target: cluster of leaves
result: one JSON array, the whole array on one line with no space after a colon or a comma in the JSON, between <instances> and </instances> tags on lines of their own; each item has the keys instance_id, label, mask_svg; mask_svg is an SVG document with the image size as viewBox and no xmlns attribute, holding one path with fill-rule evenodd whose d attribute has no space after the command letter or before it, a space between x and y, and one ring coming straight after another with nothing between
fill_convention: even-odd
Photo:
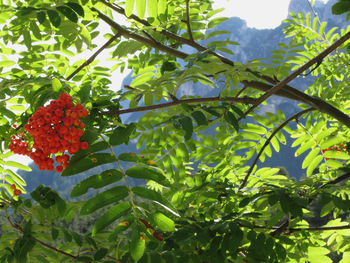
<instances>
[{"instance_id":1,"label":"cluster of leaves","mask_svg":"<svg viewBox=\"0 0 350 263\"><path fill-rule=\"evenodd\" d=\"M211 1L165 0L88 1L35 1L12 1L11 5L0 4L0 51L2 58L0 65L0 131L2 140L0 160L1 214L8 223L1 228L0 262L67 262L71 260L86 262L258 262L331 262L330 256L338 253L346 263L350 254L348 240L350 227L347 218L349 211L349 150L323 150L347 144L350 138L348 121L345 117L337 119L337 109L349 114L348 82L349 74L342 65L348 60L345 43L333 54L329 55L312 70L314 80L305 93L290 94L294 90L285 85L277 95L286 96L300 102L301 111L289 117L281 111L261 113L251 110L262 94L257 87L273 85L325 49L330 48L350 30L332 29L325 34L325 26L307 14L292 15L285 28L286 37L292 38L289 44L280 44L268 62L253 61L245 64L231 61L219 54L233 54L228 46L238 44L230 40L210 41L213 37L229 33L225 31L206 32L227 19L214 16L221 10L212 10ZM88 142L89 147L74 154L61 176L73 176L97 167L103 171L82 180L72 188L71 197L84 197L79 201L64 201L55 190L41 185L27 197L12 196L11 184L25 193L25 181L7 166L29 170L25 165L8 160L11 136L21 131L37 108L58 97L63 91L73 96L75 102L81 103L91 112L85 121L87 130L81 139ZM305 177L296 181L282 174L279 168L265 166L264 161L279 154L281 145L296 147L295 156L303 156L302 167L307 169ZM103 37L108 41L101 49L110 49L110 58L116 63L111 69L100 66L95 59L100 49L90 59L71 62L72 56L94 48L105 23L112 29ZM119 67L122 71L126 66L133 70L133 80L120 91L111 91L111 73ZM317 200L320 205L320 216L334 218L324 226L312 226L313 205ZM96 219L87 229L79 230L70 228L71 220L89 217ZM126 151L116 153L121 146L136 143L137 153ZM112 19L116 14L125 16L129 24L123 27ZM218 92L216 97L202 97L204 86ZM131 187L130 179L143 179L146 184ZM199 51L188 55L182 48L186 44ZM145 112L141 115L133 114L131 122L124 119L123 114ZM324 98L317 98L323 108L318 107L308 94ZM10 44L20 44L23 50L15 53ZM189 87L196 87L198 92L183 96Z\"/></svg>"}]
</instances>

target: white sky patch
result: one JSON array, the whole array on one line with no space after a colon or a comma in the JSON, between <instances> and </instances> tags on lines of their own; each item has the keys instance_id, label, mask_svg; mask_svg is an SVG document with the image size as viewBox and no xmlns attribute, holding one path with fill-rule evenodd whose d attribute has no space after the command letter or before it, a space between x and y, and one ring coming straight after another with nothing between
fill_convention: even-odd
<instances>
[{"instance_id":1,"label":"white sky patch","mask_svg":"<svg viewBox=\"0 0 350 263\"><path fill-rule=\"evenodd\" d=\"M288 11L288 7L291 0L214 0L214 9L225 8L223 12L219 13L220 16L233 17L239 17L247 22L247 26L250 27L260 29L274 28L280 25L282 20L287 19ZM328 2L328 0L320 0L324 2ZM305 0L299 0L302 1L307 1Z\"/></svg>"}]
</instances>

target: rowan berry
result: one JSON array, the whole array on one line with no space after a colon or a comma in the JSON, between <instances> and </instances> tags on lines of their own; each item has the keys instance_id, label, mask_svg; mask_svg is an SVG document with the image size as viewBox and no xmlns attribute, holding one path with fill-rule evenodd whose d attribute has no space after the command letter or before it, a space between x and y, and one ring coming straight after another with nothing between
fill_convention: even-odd
<instances>
[{"instance_id":1,"label":"rowan berry","mask_svg":"<svg viewBox=\"0 0 350 263\"><path fill-rule=\"evenodd\" d=\"M48 106L38 108L34 114L28 119L28 123L24 125L24 129L33 139L33 145L29 148L22 135L12 137L11 143L9 149L15 153L27 155L38 165L41 170L54 170L54 160L50 156L53 154L64 153L56 157L56 162L63 164L56 167L56 171L61 171L68 166L70 155L64 154L67 150L70 154L76 153L81 148L87 149L88 145L86 142L80 142L80 137L84 134L83 130L85 126L79 119L79 118L88 116L89 112L83 105L79 103L74 107L72 97L65 93L61 93L58 100L51 101Z\"/></svg>"},{"instance_id":2,"label":"rowan berry","mask_svg":"<svg viewBox=\"0 0 350 263\"><path fill-rule=\"evenodd\" d=\"M86 150L89 146L89 144L88 143L84 141L85 142L81 142L80 144L80 148L83 150Z\"/></svg>"},{"instance_id":3,"label":"rowan berry","mask_svg":"<svg viewBox=\"0 0 350 263\"><path fill-rule=\"evenodd\" d=\"M63 171L63 166L61 165L57 166L56 167L56 172L60 173L61 172Z\"/></svg>"},{"instance_id":4,"label":"rowan berry","mask_svg":"<svg viewBox=\"0 0 350 263\"><path fill-rule=\"evenodd\" d=\"M18 196L22 193L21 192L19 189L15 189L14 191L14 195L17 196Z\"/></svg>"},{"instance_id":5,"label":"rowan berry","mask_svg":"<svg viewBox=\"0 0 350 263\"><path fill-rule=\"evenodd\" d=\"M10 188L13 190L16 189L16 185L15 184L11 184Z\"/></svg>"}]
</instances>

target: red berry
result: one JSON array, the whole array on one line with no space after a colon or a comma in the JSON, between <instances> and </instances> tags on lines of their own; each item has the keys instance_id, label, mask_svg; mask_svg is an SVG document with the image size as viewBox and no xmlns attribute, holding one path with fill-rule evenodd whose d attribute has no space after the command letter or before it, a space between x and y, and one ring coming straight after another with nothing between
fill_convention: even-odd
<instances>
[{"instance_id":1,"label":"red berry","mask_svg":"<svg viewBox=\"0 0 350 263\"><path fill-rule=\"evenodd\" d=\"M22 193L21 192L19 189L15 189L14 191L14 195L17 196L18 196Z\"/></svg>"},{"instance_id":2,"label":"red berry","mask_svg":"<svg viewBox=\"0 0 350 263\"><path fill-rule=\"evenodd\" d=\"M16 185L15 184L11 184L10 188L13 190L17 189L16 188Z\"/></svg>"},{"instance_id":3,"label":"red berry","mask_svg":"<svg viewBox=\"0 0 350 263\"><path fill-rule=\"evenodd\" d=\"M63 170L63 166L61 165L57 166L56 167L56 172L61 173Z\"/></svg>"},{"instance_id":4,"label":"red berry","mask_svg":"<svg viewBox=\"0 0 350 263\"><path fill-rule=\"evenodd\" d=\"M89 144L88 143L84 141L85 142L81 142L80 144L80 148L83 150L86 150L89 146Z\"/></svg>"}]
</instances>

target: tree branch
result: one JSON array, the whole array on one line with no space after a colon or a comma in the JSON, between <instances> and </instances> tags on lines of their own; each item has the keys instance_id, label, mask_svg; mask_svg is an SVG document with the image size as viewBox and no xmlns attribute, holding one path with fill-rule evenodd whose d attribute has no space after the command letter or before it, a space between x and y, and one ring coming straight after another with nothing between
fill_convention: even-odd
<instances>
[{"instance_id":1,"label":"tree branch","mask_svg":"<svg viewBox=\"0 0 350 263\"><path fill-rule=\"evenodd\" d=\"M336 226L322 227L318 227L300 228L289 228L288 230L290 233L300 231L320 231L337 230L341 230L350 229L350 225L346 225L342 226Z\"/></svg>"},{"instance_id":2,"label":"tree branch","mask_svg":"<svg viewBox=\"0 0 350 263\"><path fill-rule=\"evenodd\" d=\"M324 185L322 185L318 188L323 188L329 185L333 185L345 180L349 179L350 177L350 173L345 173L347 174L344 174L335 179L323 184Z\"/></svg>"},{"instance_id":3,"label":"tree branch","mask_svg":"<svg viewBox=\"0 0 350 263\"><path fill-rule=\"evenodd\" d=\"M94 8L91 8L91 10L97 12L100 19L101 19L108 24L113 28L119 32L122 36L133 39L142 43L149 46L179 58L184 59L189 55L185 53L162 44L159 42L154 42L154 41L137 34L130 31L124 28L114 21L112 20L107 16L102 13L98 10Z\"/></svg>"},{"instance_id":4,"label":"tree branch","mask_svg":"<svg viewBox=\"0 0 350 263\"><path fill-rule=\"evenodd\" d=\"M264 101L283 87L302 73L313 65L317 63L321 63L323 59L345 42L347 40L350 38L350 32L346 34L333 44L330 46L328 48L296 70L288 76L283 80L279 82L275 85L268 91L259 98L258 102L246 111L246 115L252 111ZM350 128L350 118L349 121L346 125Z\"/></svg>"},{"instance_id":5,"label":"tree branch","mask_svg":"<svg viewBox=\"0 0 350 263\"><path fill-rule=\"evenodd\" d=\"M279 96L285 97L306 103L318 110L333 117L347 126L350 127L350 117L328 103L319 98L310 96L287 85L286 84L297 76L291 75L281 82L277 83L277 81L270 77L254 71L248 68L246 71L267 82L276 85L267 90L265 88L266 93L261 98L261 102L257 104L248 110L247 114L262 102L274 93ZM200 51L206 51L207 49L197 43L181 37L164 29L158 32L165 36L173 39L179 42L179 43L188 45ZM309 66L320 61L327 55L326 52L330 53L335 48L339 46L349 38L349 33L348 33L319 55L302 67ZM157 45L148 43L151 41L147 39L148 41L144 43L160 50L159 45L163 47L162 51L167 52L168 47L171 54L182 59L189 55L182 52L173 52L178 50L176 50L161 44ZM121 7L110 3L105 0L100 0L100 2L111 8L113 10L125 16L125 10ZM210 50L209 53L219 58L223 63L234 66L234 62ZM268 84L262 82L254 81L249 81L250 84L255 83L250 87L261 90ZM133 14L128 17L146 26L152 26L145 20L141 19ZM102 14L103 18L101 17L102 20L106 19L106 22L113 27L117 23ZM122 27L117 25L117 30ZM314 61L314 63L309 63Z\"/></svg>"},{"instance_id":6,"label":"tree branch","mask_svg":"<svg viewBox=\"0 0 350 263\"><path fill-rule=\"evenodd\" d=\"M34 237L33 238L34 240L41 245L46 247L56 252L71 258L75 259L78 257L71 254L56 248ZM23 234L23 230L21 226L12 222L9 216L7 216L7 219L12 227L20 233Z\"/></svg>"},{"instance_id":7,"label":"tree branch","mask_svg":"<svg viewBox=\"0 0 350 263\"><path fill-rule=\"evenodd\" d=\"M68 81L71 79L79 72L85 67L92 63L99 54L105 49L114 41L122 35L119 32L111 38L102 46L87 60L80 66L71 74L65 79Z\"/></svg>"},{"instance_id":8,"label":"tree branch","mask_svg":"<svg viewBox=\"0 0 350 263\"><path fill-rule=\"evenodd\" d=\"M286 120L278 127L272 133L266 141L263 146L260 150L254 161L250 167L239 188L237 189L240 190L247 184L248 179L252 172L261 155L269 144L274 136L284 127L290 122L295 119L296 119L300 116L308 112L315 110L314 108L309 108L307 109L297 113Z\"/></svg>"},{"instance_id":9,"label":"tree branch","mask_svg":"<svg viewBox=\"0 0 350 263\"><path fill-rule=\"evenodd\" d=\"M350 127L350 117L346 114L327 102L315 96L311 96L296 89L286 84L284 87L278 90L273 94L283 97L291 99L302 102L308 104L317 110L326 114L332 117L346 125L348 127ZM263 91L268 92L273 86L268 84L257 81L248 81L244 80L242 83L248 87L251 87Z\"/></svg>"},{"instance_id":10,"label":"tree branch","mask_svg":"<svg viewBox=\"0 0 350 263\"><path fill-rule=\"evenodd\" d=\"M215 97L208 97L204 98L196 98L177 100L171 102L153 105L147 106L143 106L134 108L130 108L121 110L106 111L101 113L101 114L106 115L118 115L135 112L139 112L152 110L156 109L169 107L174 106L179 104L198 103L206 102L223 101L228 101L236 103L249 104L254 104L257 100L258 99L247 97L243 98L223 97L225 98Z\"/></svg>"},{"instance_id":11,"label":"tree branch","mask_svg":"<svg viewBox=\"0 0 350 263\"><path fill-rule=\"evenodd\" d=\"M190 23L189 8L189 1L191 0L187 0L185 1L186 3L186 19L187 29L189 36L190 41L194 42L194 41L193 37Z\"/></svg>"},{"instance_id":12,"label":"tree branch","mask_svg":"<svg viewBox=\"0 0 350 263\"><path fill-rule=\"evenodd\" d=\"M162 31L157 32L169 38L171 38L182 44L185 44L190 46L194 48L199 51L206 51L207 49L208 48L204 47L197 43L188 39L184 38L164 29L160 30ZM126 18L125 9L115 4L110 3L105 0L100 0L100 2L111 8L113 10L125 16ZM224 63L233 66L234 62L212 51L209 51L209 54L211 54L217 57ZM148 27L152 25L145 21L147 20L141 19L137 16L133 14L128 17Z\"/></svg>"}]
</instances>

